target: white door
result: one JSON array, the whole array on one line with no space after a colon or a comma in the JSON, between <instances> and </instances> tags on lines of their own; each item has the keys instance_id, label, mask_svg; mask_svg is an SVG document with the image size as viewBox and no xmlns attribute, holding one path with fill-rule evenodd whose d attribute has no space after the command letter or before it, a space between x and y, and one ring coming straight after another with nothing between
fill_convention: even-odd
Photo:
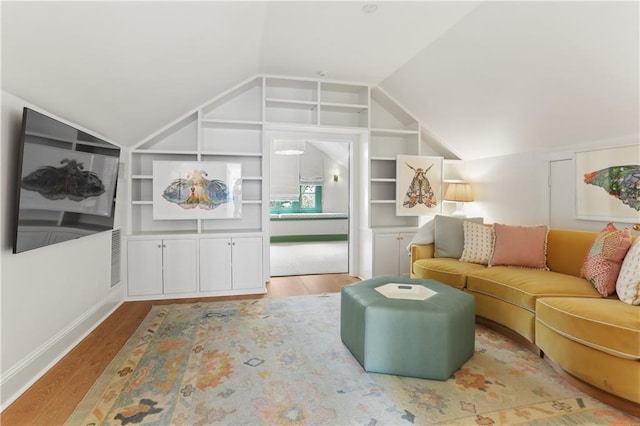
<instances>
[{"instance_id":1,"label":"white door","mask_svg":"<svg viewBox=\"0 0 640 426\"><path fill-rule=\"evenodd\" d=\"M258 237L247 237L245 238L232 238L232 245L233 285L233 290L242 289L254 289L263 287L262 254L262 238Z\"/></svg>"},{"instance_id":2,"label":"white door","mask_svg":"<svg viewBox=\"0 0 640 426\"><path fill-rule=\"evenodd\" d=\"M575 228L575 216L574 212L575 192L574 185L565 183L574 181L572 160L550 161L550 226L553 228Z\"/></svg>"},{"instance_id":3,"label":"white door","mask_svg":"<svg viewBox=\"0 0 640 426\"><path fill-rule=\"evenodd\" d=\"M162 294L162 240L130 240L128 243L128 294L131 296L156 295Z\"/></svg>"},{"instance_id":4,"label":"white door","mask_svg":"<svg viewBox=\"0 0 640 426\"><path fill-rule=\"evenodd\" d=\"M199 268L200 270L200 290L204 292L230 290L232 287L232 279L231 238L207 238L200 240Z\"/></svg>"},{"instance_id":5,"label":"white door","mask_svg":"<svg viewBox=\"0 0 640 426\"><path fill-rule=\"evenodd\" d=\"M197 260L196 239L172 239L170 240L163 240L163 272L164 294L197 292Z\"/></svg>"}]
</instances>

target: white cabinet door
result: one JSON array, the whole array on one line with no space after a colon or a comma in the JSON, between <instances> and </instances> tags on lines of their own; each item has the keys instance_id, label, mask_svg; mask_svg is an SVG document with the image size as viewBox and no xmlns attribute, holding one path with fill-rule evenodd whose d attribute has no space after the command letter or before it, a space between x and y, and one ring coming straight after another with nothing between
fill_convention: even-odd
<instances>
[{"instance_id":1,"label":"white cabinet door","mask_svg":"<svg viewBox=\"0 0 640 426\"><path fill-rule=\"evenodd\" d=\"M398 255L398 233L378 233L374 235L373 274L374 276L383 275L389 275L396 276L399 274Z\"/></svg>"},{"instance_id":2,"label":"white cabinet door","mask_svg":"<svg viewBox=\"0 0 640 426\"><path fill-rule=\"evenodd\" d=\"M133 240L128 242L128 294L131 296L151 295L162 294L162 240Z\"/></svg>"},{"instance_id":3,"label":"white cabinet door","mask_svg":"<svg viewBox=\"0 0 640 426\"><path fill-rule=\"evenodd\" d=\"M233 289L254 289L263 286L262 255L262 238L258 237L247 237L245 238L232 238L232 244Z\"/></svg>"},{"instance_id":4,"label":"white cabinet door","mask_svg":"<svg viewBox=\"0 0 640 426\"><path fill-rule=\"evenodd\" d=\"M200 290L204 292L209 291L231 290L232 286L232 270L231 247L231 238L207 238L200 240L200 253L199 258L200 280Z\"/></svg>"},{"instance_id":5,"label":"white cabinet door","mask_svg":"<svg viewBox=\"0 0 640 426\"><path fill-rule=\"evenodd\" d=\"M264 288L263 268L263 237L249 237L221 238L184 238L157 240L140 239L128 241L128 296L152 296L166 294L190 294L200 292L230 292L236 290L256 290Z\"/></svg>"},{"instance_id":6,"label":"white cabinet door","mask_svg":"<svg viewBox=\"0 0 640 426\"><path fill-rule=\"evenodd\" d=\"M170 240L163 240L163 290L164 294L185 293L197 292L197 260L196 239L168 239Z\"/></svg>"},{"instance_id":7,"label":"white cabinet door","mask_svg":"<svg viewBox=\"0 0 640 426\"><path fill-rule=\"evenodd\" d=\"M414 233L376 233L374 237L373 272L373 276L384 275L399 276L410 277L410 259L406 247L410 242L413 237Z\"/></svg>"},{"instance_id":8,"label":"white cabinet door","mask_svg":"<svg viewBox=\"0 0 640 426\"><path fill-rule=\"evenodd\" d=\"M411 265L411 260L407 247L415 234L413 233L400 233L398 243L398 252L399 272L401 276L406 277L410 277Z\"/></svg>"}]
</instances>

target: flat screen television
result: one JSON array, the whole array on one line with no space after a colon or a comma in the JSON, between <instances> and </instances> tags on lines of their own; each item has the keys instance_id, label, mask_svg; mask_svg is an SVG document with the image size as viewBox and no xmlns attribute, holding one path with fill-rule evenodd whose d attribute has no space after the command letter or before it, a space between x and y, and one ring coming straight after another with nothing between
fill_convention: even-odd
<instances>
[{"instance_id":1,"label":"flat screen television","mask_svg":"<svg viewBox=\"0 0 640 426\"><path fill-rule=\"evenodd\" d=\"M15 232L13 252L18 253L113 229L120 151L119 147L50 117L25 107L23 114L18 165Z\"/></svg>"}]
</instances>

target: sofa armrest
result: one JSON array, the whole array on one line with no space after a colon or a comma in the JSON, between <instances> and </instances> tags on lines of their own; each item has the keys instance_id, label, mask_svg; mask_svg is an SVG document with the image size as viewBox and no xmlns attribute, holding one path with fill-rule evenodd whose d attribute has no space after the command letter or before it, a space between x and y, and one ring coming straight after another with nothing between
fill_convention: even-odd
<instances>
[{"instance_id":1,"label":"sofa armrest","mask_svg":"<svg viewBox=\"0 0 640 426\"><path fill-rule=\"evenodd\" d=\"M413 266L414 262L420 259L427 258L432 258L434 254L434 245L432 242L431 244L421 245L411 245L411 274L414 274Z\"/></svg>"}]
</instances>

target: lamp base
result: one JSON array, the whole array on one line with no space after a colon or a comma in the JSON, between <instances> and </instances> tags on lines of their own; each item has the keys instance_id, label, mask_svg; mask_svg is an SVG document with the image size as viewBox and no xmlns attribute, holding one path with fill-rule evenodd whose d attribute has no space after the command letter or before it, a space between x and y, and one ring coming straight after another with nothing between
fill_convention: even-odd
<instances>
[{"instance_id":1,"label":"lamp base","mask_svg":"<svg viewBox=\"0 0 640 426\"><path fill-rule=\"evenodd\" d=\"M467 217L465 212L464 211L464 203L460 202L457 202L456 205L456 209L452 214L453 217L460 218L465 218Z\"/></svg>"}]
</instances>

